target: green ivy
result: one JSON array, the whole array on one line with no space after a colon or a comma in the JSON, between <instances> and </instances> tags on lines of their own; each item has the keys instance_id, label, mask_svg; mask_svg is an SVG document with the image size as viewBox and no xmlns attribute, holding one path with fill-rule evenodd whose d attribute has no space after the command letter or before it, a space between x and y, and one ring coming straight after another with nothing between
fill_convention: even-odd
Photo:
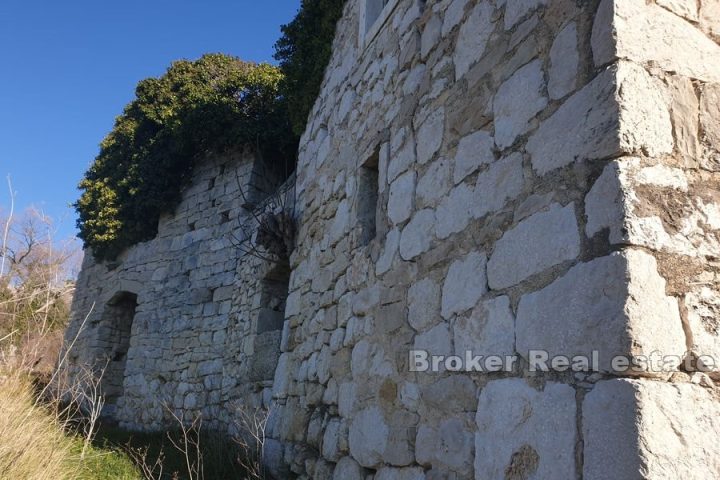
<instances>
[{"instance_id":1,"label":"green ivy","mask_svg":"<svg viewBox=\"0 0 720 480\"><path fill-rule=\"evenodd\" d=\"M275 46L275 59L279 61L284 77L281 86L281 91L287 103L288 112L294 133L299 137L304 132L308 117L319 93L326 68L330 59L337 21L341 18L345 0L303 0L299 12L293 21L282 27L282 36Z\"/></svg>"},{"instance_id":2,"label":"green ivy","mask_svg":"<svg viewBox=\"0 0 720 480\"><path fill-rule=\"evenodd\" d=\"M266 64L252 64L223 54L208 54L195 61L184 60L173 63L163 76L140 81L136 90L136 97L116 120L114 127L101 144L100 152L78 187L83 193L75 206L79 215L78 224L80 236L98 259L113 259L127 247L155 236L160 215L173 209L179 201L183 187L188 184L194 166L212 152L218 153L238 146L253 145L260 149L266 162L294 160L297 142L291 131L285 104L279 90L283 75L279 68Z\"/></svg>"}]
</instances>

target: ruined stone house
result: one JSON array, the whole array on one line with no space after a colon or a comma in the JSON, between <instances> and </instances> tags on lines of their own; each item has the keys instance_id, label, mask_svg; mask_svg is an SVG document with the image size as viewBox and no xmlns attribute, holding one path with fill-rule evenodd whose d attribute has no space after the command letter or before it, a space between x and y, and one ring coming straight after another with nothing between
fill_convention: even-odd
<instances>
[{"instance_id":1,"label":"ruined stone house","mask_svg":"<svg viewBox=\"0 0 720 480\"><path fill-rule=\"evenodd\" d=\"M239 408L270 407L264 459L278 478L353 479L720 479L720 402L714 382L720 371L720 0L349 0L337 28L332 59L301 143L295 181L256 175L259 161L249 152L214 158L198 169L178 208L160 221L157 238L129 249L113 264L95 262L88 254L80 274L68 339L76 339L72 365L105 364L106 413L130 429L160 429L169 421L166 409L202 417L215 428L233 428ZM243 222L259 210L274 210L266 192L281 185L297 221L297 242L287 265L246 253L234 240ZM412 372L411 350L440 355L515 355L519 359L509 371L459 372L442 363L438 371ZM597 371L531 371L531 350L555 356L597 356ZM657 352L686 361L660 371L647 364L634 371L619 372L613 359ZM256 192L250 201L239 192Z\"/></svg>"}]
</instances>

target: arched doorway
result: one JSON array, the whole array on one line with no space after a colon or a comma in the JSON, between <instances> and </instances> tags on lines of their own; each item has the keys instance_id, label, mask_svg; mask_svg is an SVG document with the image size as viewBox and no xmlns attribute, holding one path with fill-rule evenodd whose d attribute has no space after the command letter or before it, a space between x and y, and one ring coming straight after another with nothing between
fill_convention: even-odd
<instances>
[{"instance_id":1,"label":"arched doorway","mask_svg":"<svg viewBox=\"0 0 720 480\"><path fill-rule=\"evenodd\" d=\"M105 398L105 414L113 415L118 399L124 394L124 379L133 321L137 306L137 295L130 292L119 292L111 299L105 307L100 325L100 339L104 352L103 359L105 369L102 378L101 385L102 393Z\"/></svg>"}]
</instances>

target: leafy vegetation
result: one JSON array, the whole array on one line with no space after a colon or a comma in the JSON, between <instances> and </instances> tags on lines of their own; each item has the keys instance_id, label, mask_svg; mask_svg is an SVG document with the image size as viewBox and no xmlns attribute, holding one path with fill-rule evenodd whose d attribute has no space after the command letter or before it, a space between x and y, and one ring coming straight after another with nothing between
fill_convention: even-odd
<instances>
[{"instance_id":1,"label":"leafy vegetation","mask_svg":"<svg viewBox=\"0 0 720 480\"><path fill-rule=\"evenodd\" d=\"M287 104L287 109L294 133L299 136L303 133L311 110L320 91L322 80L332 52L332 45L338 21L341 17L345 0L303 0L300 10L294 20L282 27L282 36L275 45L275 59L279 61L284 77L281 84L281 92Z\"/></svg>"},{"instance_id":2,"label":"leafy vegetation","mask_svg":"<svg viewBox=\"0 0 720 480\"><path fill-rule=\"evenodd\" d=\"M138 84L135 98L117 119L113 129L102 142L100 153L80 184L82 194L75 206L78 212L80 236L98 259L112 259L128 246L155 237L159 216L175 207L195 165L209 154L249 145L256 147L268 162L294 155L295 143L279 93L282 72L271 65L244 62L235 57L219 54L208 54L195 61L184 60L173 63L162 77L145 79Z\"/></svg>"},{"instance_id":3,"label":"leafy vegetation","mask_svg":"<svg viewBox=\"0 0 720 480\"><path fill-rule=\"evenodd\" d=\"M81 438L67 432L63 419L50 408L37 402L34 396L32 383L29 377L16 370L10 370L0 364L0 430L2 434L0 442L0 478L9 479L44 480L138 480L142 478L140 471L133 463L130 457L118 449L85 448L85 442Z\"/></svg>"},{"instance_id":4,"label":"leafy vegetation","mask_svg":"<svg viewBox=\"0 0 720 480\"><path fill-rule=\"evenodd\" d=\"M80 183L81 197L76 204L80 237L99 260L113 259L127 247L154 237L160 215L173 209L178 202L195 166L210 154L248 145L255 146L270 164L295 158L298 138L304 131L309 113L317 97L330 56L337 22L341 17L345 0L303 0L296 18L282 28L282 36L275 45L275 59L281 63L279 67L244 62L235 57L219 54L208 54L195 61L184 60L173 63L163 76L140 81L136 90L136 97L116 120L114 127L101 144L100 152Z\"/></svg>"}]
</instances>

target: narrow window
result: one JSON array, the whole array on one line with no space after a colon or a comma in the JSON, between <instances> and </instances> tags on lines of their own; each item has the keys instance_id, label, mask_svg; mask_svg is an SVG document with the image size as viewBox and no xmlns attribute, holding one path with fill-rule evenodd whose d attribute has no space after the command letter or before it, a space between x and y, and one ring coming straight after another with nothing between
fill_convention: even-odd
<instances>
[{"instance_id":1,"label":"narrow window","mask_svg":"<svg viewBox=\"0 0 720 480\"><path fill-rule=\"evenodd\" d=\"M124 380L133 322L137 306L137 295L129 292L120 292L111 299L106 306L102 316L100 327L100 339L105 348L105 369L101 382L102 392L105 397L105 414L113 415L117 400L124 395Z\"/></svg>"},{"instance_id":2,"label":"narrow window","mask_svg":"<svg viewBox=\"0 0 720 480\"><path fill-rule=\"evenodd\" d=\"M377 229L377 210L379 194L379 147L371 157L366 160L358 170L358 192L357 209L358 223L361 229L360 240L361 245L367 245L376 237Z\"/></svg>"},{"instance_id":3,"label":"narrow window","mask_svg":"<svg viewBox=\"0 0 720 480\"><path fill-rule=\"evenodd\" d=\"M366 21L364 25L366 34L375 24L379 19L384 9L389 2L389 0L365 0L365 15Z\"/></svg>"},{"instance_id":4,"label":"narrow window","mask_svg":"<svg viewBox=\"0 0 720 480\"><path fill-rule=\"evenodd\" d=\"M261 301L261 306L258 318L257 333L260 334L270 331L282 330L283 326L286 302L288 295L290 275L290 271L288 267L284 265L276 265L268 274L262 282Z\"/></svg>"},{"instance_id":5,"label":"narrow window","mask_svg":"<svg viewBox=\"0 0 720 480\"><path fill-rule=\"evenodd\" d=\"M280 354L280 345L285 316L285 308L288 295L290 275L290 268L286 265L278 264L268 273L261 283L260 302L260 307L257 312L253 353L250 363L250 370L249 375L251 381L269 381L273 380Z\"/></svg>"},{"instance_id":6,"label":"narrow window","mask_svg":"<svg viewBox=\"0 0 720 480\"><path fill-rule=\"evenodd\" d=\"M364 46L370 43L379 32L390 16L392 12L398 4L398 0L361 0L360 23L360 45Z\"/></svg>"}]
</instances>

